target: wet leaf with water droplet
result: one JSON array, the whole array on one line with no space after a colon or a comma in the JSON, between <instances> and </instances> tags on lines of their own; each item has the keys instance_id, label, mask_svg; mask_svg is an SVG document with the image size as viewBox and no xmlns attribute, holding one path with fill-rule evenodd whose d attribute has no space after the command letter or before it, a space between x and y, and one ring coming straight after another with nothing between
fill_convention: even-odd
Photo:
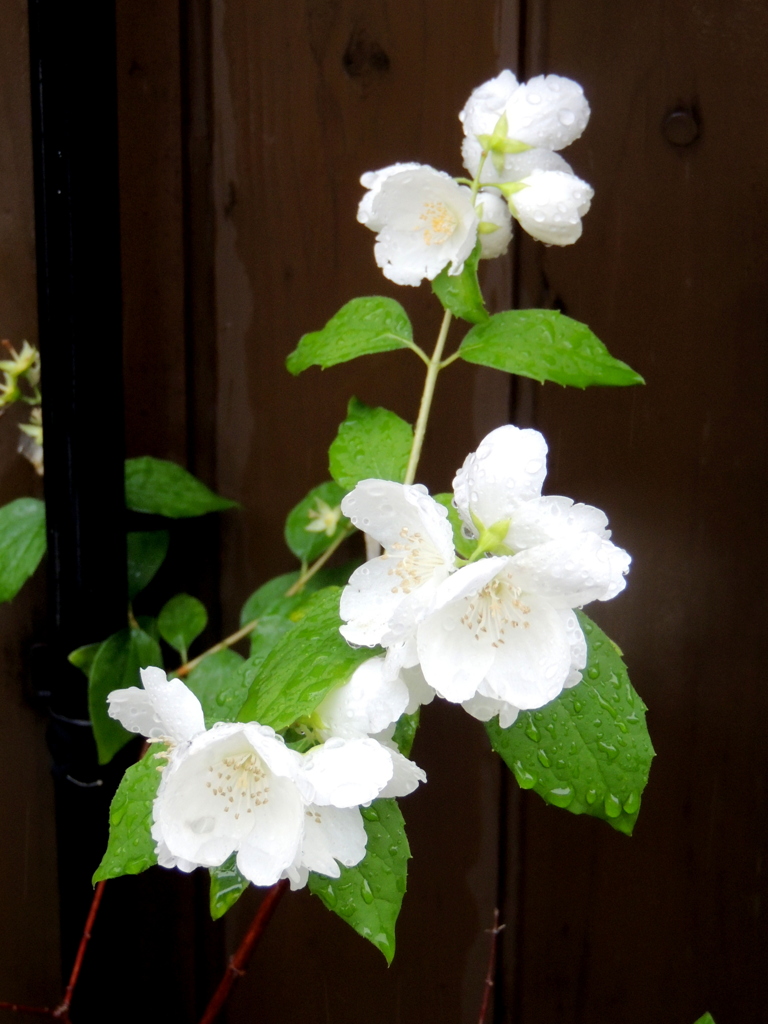
<instances>
[{"instance_id":1,"label":"wet leaf with water droplet","mask_svg":"<svg viewBox=\"0 0 768 1024\"><path fill-rule=\"evenodd\" d=\"M218 919L232 907L249 885L248 880L241 874L236 865L236 854L232 854L222 865L209 868L210 876L210 913L213 920Z\"/></svg>"},{"instance_id":2,"label":"wet leaf with water droplet","mask_svg":"<svg viewBox=\"0 0 768 1024\"><path fill-rule=\"evenodd\" d=\"M303 335L297 347L287 358L286 365L290 373L297 375L312 365L326 368L361 356L409 347L413 337L411 324L403 307L395 300L387 297L369 296L354 299L344 305L320 330Z\"/></svg>"},{"instance_id":3,"label":"wet leaf with water droplet","mask_svg":"<svg viewBox=\"0 0 768 1024\"><path fill-rule=\"evenodd\" d=\"M583 388L592 385L630 385L643 383L643 378L623 362L612 357L603 344L586 325L552 310L528 309L502 312L475 326L468 332L459 349L461 357L467 361L532 378L542 383L546 381Z\"/></svg>"},{"instance_id":4,"label":"wet leaf with water droplet","mask_svg":"<svg viewBox=\"0 0 768 1024\"><path fill-rule=\"evenodd\" d=\"M394 413L383 408L372 408L352 397L348 405L347 418L341 424L337 435L329 448L329 466L332 477L344 490L351 490L361 480L374 478L401 482L405 476L413 440L413 432L411 426Z\"/></svg>"},{"instance_id":5,"label":"wet leaf with water droplet","mask_svg":"<svg viewBox=\"0 0 768 1024\"><path fill-rule=\"evenodd\" d=\"M134 735L123 728L119 722L108 715L107 695L114 690L140 685L140 668L151 666L164 666L159 645L155 639L141 629L132 628L122 630L108 638L98 649L89 672L89 711L100 764L108 763L112 758Z\"/></svg>"},{"instance_id":6,"label":"wet leaf with water droplet","mask_svg":"<svg viewBox=\"0 0 768 1024\"><path fill-rule=\"evenodd\" d=\"M303 608L303 617L280 638L252 675L248 695L238 715L238 721L255 721L278 730L285 729L301 717L312 713L330 690L347 682L356 668L375 654L370 648L351 648L338 631L341 621L338 610L341 591L339 587L328 587L310 596ZM249 662L242 667L244 674Z\"/></svg>"},{"instance_id":7,"label":"wet leaf with water droplet","mask_svg":"<svg viewBox=\"0 0 768 1024\"><path fill-rule=\"evenodd\" d=\"M509 766L522 788L533 788L545 801L578 814L584 813L602 818L617 830L631 835L640 808L641 796L647 781L653 750L645 722L645 706L630 684L625 667L615 646L595 624L579 611L578 614L588 645L588 664L582 680L576 687L564 691L552 702L536 713L522 712L510 729L502 730L495 719L486 725L493 746ZM557 721L557 739L549 727ZM542 724L541 730L533 723L540 715Z\"/></svg>"},{"instance_id":8,"label":"wet leaf with water droplet","mask_svg":"<svg viewBox=\"0 0 768 1024\"><path fill-rule=\"evenodd\" d=\"M469 258L465 262L462 272L457 275L450 275L446 266L432 281L432 289L445 309L450 311L454 315L474 324L484 323L490 318L485 306L481 290L478 282L477 271L481 248L479 241Z\"/></svg>"},{"instance_id":9,"label":"wet leaf with water droplet","mask_svg":"<svg viewBox=\"0 0 768 1024\"><path fill-rule=\"evenodd\" d=\"M156 864L155 843L150 834L152 819L152 806L162 776L158 768L166 762L156 756L164 749L162 744L152 744L146 755L138 762L127 769L111 803L109 817L109 838L106 852L93 877L93 883L127 874L137 874Z\"/></svg>"},{"instance_id":10,"label":"wet leaf with water droplet","mask_svg":"<svg viewBox=\"0 0 768 1024\"><path fill-rule=\"evenodd\" d=\"M247 696L249 687L241 669L244 664L243 657L231 650L226 649L207 656L192 670L184 681L201 702L207 728L219 721L231 722L236 721L237 715Z\"/></svg>"},{"instance_id":11,"label":"wet leaf with water droplet","mask_svg":"<svg viewBox=\"0 0 768 1024\"><path fill-rule=\"evenodd\" d=\"M368 840L365 858L357 866L350 868L342 867L339 879L330 879L316 873L310 873L308 884L310 891L322 899L326 906L347 921L358 933L380 949L389 964L395 953L395 926L406 887L407 873L407 862L411 855L404 829L404 822L396 801L391 799L379 799L368 808L361 808Z\"/></svg>"}]
</instances>

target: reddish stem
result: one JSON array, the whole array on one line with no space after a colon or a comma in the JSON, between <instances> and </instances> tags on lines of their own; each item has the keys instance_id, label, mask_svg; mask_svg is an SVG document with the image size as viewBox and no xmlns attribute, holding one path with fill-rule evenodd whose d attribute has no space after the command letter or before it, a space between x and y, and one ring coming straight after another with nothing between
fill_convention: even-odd
<instances>
[{"instance_id":1,"label":"reddish stem","mask_svg":"<svg viewBox=\"0 0 768 1024\"><path fill-rule=\"evenodd\" d=\"M199 1024L213 1024L222 1008L235 981L245 973L246 966L255 947L268 924L279 902L289 885L288 880L283 879L268 889L248 930L236 952L233 956Z\"/></svg>"},{"instance_id":2,"label":"reddish stem","mask_svg":"<svg viewBox=\"0 0 768 1024\"><path fill-rule=\"evenodd\" d=\"M483 995L478 1024L485 1024L486 1015L490 1004L491 994L494 985L494 981L499 933L504 929L505 925L499 925L499 910L495 907L493 926L489 931L491 938L491 945Z\"/></svg>"},{"instance_id":3,"label":"reddish stem","mask_svg":"<svg viewBox=\"0 0 768 1024\"><path fill-rule=\"evenodd\" d=\"M71 1002L81 969L88 943L91 937L91 933L103 894L105 881L100 881L96 887L77 953L63 999L52 1012L53 1017L69 1024L69 1010Z\"/></svg>"},{"instance_id":4,"label":"reddish stem","mask_svg":"<svg viewBox=\"0 0 768 1024\"><path fill-rule=\"evenodd\" d=\"M74 992L82 966L87 946L102 897L105 881L100 881L96 887L77 953L63 999L54 1009L43 1007L35 1007L9 1002L0 1002L0 1009L7 1009L12 1011L44 1016L49 1016L66 1024L70 1024L69 1010Z\"/></svg>"}]
</instances>

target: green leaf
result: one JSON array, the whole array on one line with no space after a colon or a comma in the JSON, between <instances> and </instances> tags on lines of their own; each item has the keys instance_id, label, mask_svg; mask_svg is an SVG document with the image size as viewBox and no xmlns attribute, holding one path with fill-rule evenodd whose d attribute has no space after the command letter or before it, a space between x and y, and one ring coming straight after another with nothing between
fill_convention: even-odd
<instances>
[{"instance_id":1,"label":"green leaf","mask_svg":"<svg viewBox=\"0 0 768 1024\"><path fill-rule=\"evenodd\" d=\"M585 614L577 612L588 645L588 658L582 681L573 688L565 690L553 701L537 711L522 711L511 728L502 731L496 718L486 725L493 747L512 770L521 787L533 789L547 802L577 814L589 814L603 819L615 829L630 835L636 820L654 752L645 722L645 705L632 687L617 647Z\"/></svg>"},{"instance_id":2,"label":"green leaf","mask_svg":"<svg viewBox=\"0 0 768 1024\"><path fill-rule=\"evenodd\" d=\"M348 580L352 572L361 564L359 560L351 560L341 565L319 570L307 582L299 593L289 598L285 596L287 590L291 588L300 577L300 572L296 571L273 578L258 588L247 600L243 606L240 615L240 627L244 626L248 623L266 616L277 615L288 616L306 602L309 595L317 590L330 586L343 586Z\"/></svg>"},{"instance_id":3,"label":"green leaf","mask_svg":"<svg viewBox=\"0 0 768 1024\"><path fill-rule=\"evenodd\" d=\"M345 492L335 481L329 481L314 488L292 509L287 518L285 526L285 540L291 551L303 562L311 562L316 559L345 532L349 525L349 520L342 515L339 507Z\"/></svg>"},{"instance_id":4,"label":"green leaf","mask_svg":"<svg viewBox=\"0 0 768 1024\"><path fill-rule=\"evenodd\" d=\"M407 862L411 855L404 829L404 822L396 800L380 799L373 802L369 808L360 808L368 838L365 858L357 866L350 868L341 866L339 879L331 879L313 872L309 874L308 886L311 892L319 897L329 910L333 910L356 931L375 945L384 955L388 963L392 961L395 950L395 926L406 888L407 874Z\"/></svg>"},{"instance_id":5,"label":"green leaf","mask_svg":"<svg viewBox=\"0 0 768 1024\"><path fill-rule=\"evenodd\" d=\"M391 298L375 296L353 299L341 308L328 322L322 330L306 334L300 340L296 350L287 357L286 366L290 373L297 375L310 366L317 365L324 369L364 355L388 351L412 346L412 328L406 312L400 304Z\"/></svg>"},{"instance_id":6,"label":"green leaf","mask_svg":"<svg viewBox=\"0 0 768 1024\"><path fill-rule=\"evenodd\" d=\"M136 616L136 620L140 628L141 629L159 643L161 639L157 623L157 618L155 617L143 615Z\"/></svg>"},{"instance_id":7,"label":"green leaf","mask_svg":"<svg viewBox=\"0 0 768 1024\"><path fill-rule=\"evenodd\" d=\"M432 282L432 288L444 308L456 316L474 324L482 324L490 319L485 306L477 275L477 270L481 248L479 242L465 263L462 272L456 276L449 275L447 266Z\"/></svg>"},{"instance_id":8,"label":"green leaf","mask_svg":"<svg viewBox=\"0 0 768 1024\"><path fill-rule=\"evenodd\" d=\"M392 738L401 753L406 757L410 756L411 751L420 719L420 708L411 714L404 713L398 720Z\"/></svg>"},{"instance_id":9,"label":"green leaf","mask_svg":"<svg viewBox=\"0 0 768 1024\"><path fill-rule=\"evenodd\" d=\"M212 920L216 920L225 914L237 901L250 883L239 871L236 865L236 854L232 854L221 866L209 868L210 876L210 912Z\"/></svg>"},{"instance_id":10,"label":"green leaf","mask_svg":"<svg viewBox=\"0 0 768 1024\"><path fill-rule=\"evenodd\" d=\"M180 593L171 598L163 607L159 613L157 625L162 638L180 654L182 661L186 663L189 646L204 630L208 620L207 612L203 603L191 595Z\"/></svg>"},{"instance_id":11,"label":"green leaf","mask_svg":"<svg viewBox=\"0 0 768 1024\"><path fill-rule=\"evenodd\" d=\"M76 649L68 654L68 660L74 665L82 670L87 677L89 677L96 655L101 647L103 642L93 643Z\"/></svg>"},{"instance_id":12,"label":"green leaf","mask_svg":"<svg viewBox=\"0 0 768 1024\"><path fill-rule=\"evenodd\" d=\"M169 533L165 530L153 531L127 532L128 582L129 600L133 600L136 595L145 588L154 577L165 559L169 544Z\"/></svg>"},{"instance_id":13,"label":"green leaf","mask_svg":"<svg viewBox=\"0 0 768 1024\"><path fill-rule=\"evenodd\" d=\"M645 383L643 378L622 361L613 358L602 343L587 326L556 311L531 309L507 311L494 315L485 323L473 327L465 337L459 349L459 354L465 361L532 378L542 383L546 381L583 388L592 385L611 385L622 386Z\"/></svg>"},{"instance_id":14,"label":"green leaf","mask_svg":"<svg viewBox=\"0 0 768 1024\"><path fill-rule=\"evenodd\" d=\"M714 1020L710 1013L707 1012L694 1023L697 1024L715 1024Z\"/></svg>"},{"instance_id":15,"label":"green leaf","mask_svg":"<svg viewBox=\"0 0 768 1024\"><path fill-rule=\"evenodd\" d=\"M347 682L357 666L374 655L370 648L352 648L339 633L341 622L339 615L340 588L329 587L312 595L305 605L305 614L293 629L280 638L261 664L254 677L248 697L238 716L239 721L256 721L280 731L304 715L311 714L330 690Z\"/></svg>"},{"instance_id":16,"label":"green leaf","mask_svg":"<svg viewBox=\"0 0 768 1024\"><path fill-rule=\"evenodd\" d=\"M32 498L19 498L0 508L0 602L10 601L36 569L41 560L46 548L45 521L45 507L42 501Z\"/></svg>"},{"instance_id":17,"label":"green leaf","mask_svg":"<svg viewBox=\"0 0 768 1024\"><path fill-rule=\"evenodd\" d=\"M217 495L185 469L175 463L146 456L125 460L125 475L126 504L129 509L140 512L162 515L171 518L186 518L237 507L237 503Z\"/></svg>"},{"instance_id":18,"label":"green leaf","mask_svg":"<svg viewBox=\"0 0 768 1024\"><path fill-rule=\"evenodd\" d=\"M243 657L231 650L225 649L205 657L188 675L184 681L200 701L203 708L207 729L217 721L237 721L237 715L248 693L248 686L243 678L241 670L244 663Z\"/></svg>"},{"instance_id":19,"label":"green leaf","mask_svg":"<svg viewBox=\"0 0 768 1024\"><path fill-rule=\"evenodd\" d=\"M128 874L137 874L156 864L155 843L151 835L152 807L161 779L160 769L165 762L157 756L162 747L154 743L141 760L128 768L112 800L109 815L109 838L106 852L93 877L93 883Z\"/></svg>"},{"instance_id":20,"label":"green leaf","mask_svg":"<svg viewBox=\"0 0 768 1024\"><path fill-rule=\"evenodd\" d=\"M433 495L435 501L444 506L448 512L448 519L452 528L454 546L459 556L466 559L470 558L477 546L479 540L466 538L462 531L463 523L459 514L453 503L453 493L441 493Z\"/></svg>"},{"instance_id":21,"label":"green leaf","mask_svg":"<svg viewBox=\"0 0 768 1024\"><path fill-rule=\"evenodd\" d=\"M338 433L329 450L329 463L331 475L344 490L349 491L361 480L369 478L402 481L406 472L413 440L412 428L396 414L383 408L372 408L352 397L349 403L346 420L340 425Z\"/></svg>"},{"instance_id":22,"label":"green leaf","mask_svg":"<svg viewBox=\"0 0 768 1024\"><path fill-rule=\"evenodd\" d=\"M139 669L153 665L163 667L162 655L157 641L140 629L133 628L122 630L108 638L100 647L93 661L89 677L89 710L98 752L99 764L106 764L135 734L126 731L119 722L109 717L107 709L107 695L114 690L140 685Z\"/></svg>"}]
</instances>

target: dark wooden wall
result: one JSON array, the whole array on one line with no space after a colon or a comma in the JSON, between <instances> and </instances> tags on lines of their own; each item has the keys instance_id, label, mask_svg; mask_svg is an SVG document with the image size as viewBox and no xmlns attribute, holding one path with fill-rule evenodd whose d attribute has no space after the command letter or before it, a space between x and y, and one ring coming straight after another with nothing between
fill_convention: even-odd
<instances>
[{"instance_id":1,"label":"dark wooden wall","mask_svg":"<svg viewBox=\"0 0 768 1024\"><path fill-rule=\"evenodd\" d=\"M766 797L764 641L766 364L766 81L759 73L768 35L768 11L754 0L566 2L496 0L480 5L372 0L120 2L118 22L128 452L177 459L245 506L204 537L220 549L221 589L215 594L216 558L195 558L186 585L210 600L225 631L234 627L241 602L263 579L293 566L281 539L284 513L327 472L325 452L351 394L415 418L422 373L409 353L392 354L290 379L282 363L296 341L356 294L389 293L409 305L421 342L430 344L440 317L428 290L390 287L373 264L372 235L355 222L359 174L397 160L418 160L460 172L458 111L471 88L504 67L569 75L582 82L595 112L586 136L566 154L597 192L580 244L562 251L520 240L516 258L489 267L486 284L495 305L555 305L592 326L612 350L647 376L646 389L580 392L522 383L511 397L502 375L458 365L442 378L424 461L426 484L442 490L479 437L511 416L544 429L551 447L549 490L605 507L618 539L636 558L625 595L591 611L625 650L636 686L651 707L650 726L658 752L635 838L551 808L507 782L478 725L450 706L428 708L414 754L430 775L429 785L403 803L414 856L393 968L306 893L287 898L232 1003L229 1021L439 1024L477 1020L492 909L500 895L507 925L494 1019L522 1024L690 1024L709 1007L719 1024L768 1021L762 962L766 946L763 811ZM13 823L1 839L0 999L53 1000L57 970L54 867L42 723L25 703L18 637L25 643L41 593L32 589L0 613L4 667L1 759L3 819ZM7 141L0 155L0 336L34 337L34 278L24 5L2 0L0 121ZM161 943L138 944L133 978L167 984L163 1015L191 1021L218 955L235 946L259 897L249 893L223 924L203 931L198 914L180 909L199 887L179 884L161 877L123 896L163 931ZM0 479L4 502L35 487L2 421ZM149 996L137 979L114 1010L113 1020L134 1020ZM179 921L181 953L173 953L173 921ZM115 933L103 943L131 955Z\"/></svg>"}]
</instances>

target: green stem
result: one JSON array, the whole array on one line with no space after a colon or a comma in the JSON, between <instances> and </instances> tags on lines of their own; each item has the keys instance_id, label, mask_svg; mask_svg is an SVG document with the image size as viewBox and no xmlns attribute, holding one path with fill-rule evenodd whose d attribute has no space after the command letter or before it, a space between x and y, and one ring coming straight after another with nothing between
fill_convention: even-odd
<instances>
[{"instance_id":1,"label":"green stem","mask_svg":"<svg viewBox=\"0 0 768 1024\"><path fill-rule=\"evenodd\" d=\"M424 363L425 365L429 366L430 361L429 358L423 350L419 346L412 342L406 342L407 347L411 349Z\"/></svg>"},{"instance_id":2,"label":"green stem","mask_svg":"<svg viewBox=\"0 0 768 1024\"><path fill-rule=\"evenodd\" d=\"M438 373L440 372L442 355L447 337L452 315L449 310L445 310L434 351L428 365L428 369L426 377L408 465L404 481L406 485L413 484L422 448L433 397Z\"/></svg>"}]
</instances>

